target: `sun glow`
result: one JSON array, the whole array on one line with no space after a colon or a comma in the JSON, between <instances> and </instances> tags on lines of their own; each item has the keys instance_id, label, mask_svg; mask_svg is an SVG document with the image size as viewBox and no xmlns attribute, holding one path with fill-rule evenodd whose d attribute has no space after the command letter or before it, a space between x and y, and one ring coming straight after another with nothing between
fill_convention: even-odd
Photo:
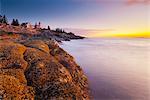
<instances>
[{"instance_id":1,"label":"sun glow","mask_svg":"<svg viewBox=\"0 0 150 100\"><path fill-rule=\"evenodd\" d=\"M89 34L88 37L115 37L128 38L150 38L150 32L141 32L143 33L139 32L141 33L105 33L107 34L103 33L105 34L101 33L102 34L97 33L93 34Z\"/></svg>"}]
</instances>

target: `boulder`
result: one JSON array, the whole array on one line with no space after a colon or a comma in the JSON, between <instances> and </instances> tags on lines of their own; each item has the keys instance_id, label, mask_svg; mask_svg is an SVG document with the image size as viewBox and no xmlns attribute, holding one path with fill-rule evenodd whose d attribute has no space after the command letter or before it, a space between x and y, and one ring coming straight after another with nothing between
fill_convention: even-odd
<instances>
[{"instance_id":1,"label":"boulder","mask_svg":"<svg viewBox=\"0 0 150 100\"><path fill-rule=\"evenodd\" d=\"M84 74L80 66L77 65L74 59L74 58L61 48L59 47L55 47L57 48L53 48L50 53L52 54L50 55L53 55L57 61L65 67L69 72L70 73L73 80L72 80L75 85L79 87L80 87L82 96L86 98L87 99L90 93L89 94L88 82L87 78Z\"/></svg>"},{"instance_id":2,"label":"boulder","mask_svg":"<svg viewBox=\"0 0 150 100\"><path fill-rule=\"evenodd\" d=\"M49 48L43 41L39 40L28 40L30 41L26 41L24 44L25 46L38 49L43 51L47 53L49 53Z\"/></svg>"},{"instance_id":3,"label":"boulder","mask_svg":"<svg viewBox=\"0 0 150 100\"><path fill-rule=\"evenodd\" d=\"M26 47L20 44L15 43L7 41L4 41L0 42L0 68L4 68L4 69L8 68L12 69L16 68L14 69L21 69L25 70L27 66L27 62L25 61L23 57L24 57L23 54L26 49Z\"/></svg>"}]
</instances>

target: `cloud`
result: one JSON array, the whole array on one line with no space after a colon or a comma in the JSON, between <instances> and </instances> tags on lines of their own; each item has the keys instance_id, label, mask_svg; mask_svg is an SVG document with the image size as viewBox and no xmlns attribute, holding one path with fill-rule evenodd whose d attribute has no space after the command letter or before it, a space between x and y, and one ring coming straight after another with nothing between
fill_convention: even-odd
<instances>
[{"instance_id":1,"label":"cloud","mask_svg":"<svg viewBox=\"0 0 150 100\"><path fill-rule=\"evenodd\" d=\"M72 0L72 1L76 2L80 2L87 3L85 2L94 3L105 3L116 2L120 1L119 2L123 0Z\"/></svg>"},{"instance_id":2,"label":"cloud","mask_svg":"<svg viewBox=\"0 0 150 100\"><path fill-rule=\"evenodd\" d=\"M128 4L150 4L150 0L73 0L71 1L80 2L91 2L102 3L106 2L107 3L122 2L124 2L124 1Z\"/></svg>"},{"instance_id":3,"label":"cloud","mask_svg":"<svg viewBox=\"0 0 150 100\"><path fill-rule=\"evenodd\" d=\"M128 5L141 4L145 4L146 5L150 4L150 0L127 0L126 3Z\"/></svg>"},{"instance_id":4,"label":"cloud","mask_svg":"<svg viewBox=\"0 0 150 100\"><path fill-rule=\"evenodd\" d=\"M87 29L73 28L64 28L64 30L66 30L68 32L72 32L78 35L89 36L90 35L99 34L103 34L110 33L116 31L113 29Z\"/></svg>"}]
</instances>

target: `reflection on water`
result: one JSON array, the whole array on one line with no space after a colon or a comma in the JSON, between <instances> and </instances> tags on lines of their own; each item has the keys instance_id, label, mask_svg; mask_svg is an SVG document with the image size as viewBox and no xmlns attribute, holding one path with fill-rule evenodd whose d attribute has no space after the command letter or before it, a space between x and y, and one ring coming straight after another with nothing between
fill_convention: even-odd
<instances>
[{"instance_id":1,"label":"reflection on water","mask_svg":"<svg viewBox=\"0 0 150 100\"><path fill-rule=\"evenodd\" d=\"M149 57L150 51L150 40L148 39L86 39L82 40L74 40L70 42L65 42L60 46L66 50L75 57L75 59L80 66L81 64L81 66L88 77L93 96L95 100L100 100L98 99L107 100L150 100L150 55Z\"/></svg>"}]
</instances>

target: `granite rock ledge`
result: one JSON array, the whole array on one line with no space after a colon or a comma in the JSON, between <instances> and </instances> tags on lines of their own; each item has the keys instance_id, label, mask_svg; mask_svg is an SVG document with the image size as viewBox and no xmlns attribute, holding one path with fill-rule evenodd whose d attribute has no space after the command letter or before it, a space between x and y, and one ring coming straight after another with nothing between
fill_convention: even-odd
<instances>
[{"instance_id":1,"label":"granite rock ledge","mask_svg":"<svg viewBox=\"0 0 150 100\"><path fill-rule=\"evenodd\" d=\"M74 58L61 48L59 46L55 41L51 40L28 40L19 42L19 41L15 42L7 40L1 40L0 43L0 98L7 100L13 99L16 100L25 100L23 99L30 100L84 100L89 100L90 96L88 82L87 78L83 72L83 71L80 66L77 65L74 59Z\"/></svg>"}]
</instances>

